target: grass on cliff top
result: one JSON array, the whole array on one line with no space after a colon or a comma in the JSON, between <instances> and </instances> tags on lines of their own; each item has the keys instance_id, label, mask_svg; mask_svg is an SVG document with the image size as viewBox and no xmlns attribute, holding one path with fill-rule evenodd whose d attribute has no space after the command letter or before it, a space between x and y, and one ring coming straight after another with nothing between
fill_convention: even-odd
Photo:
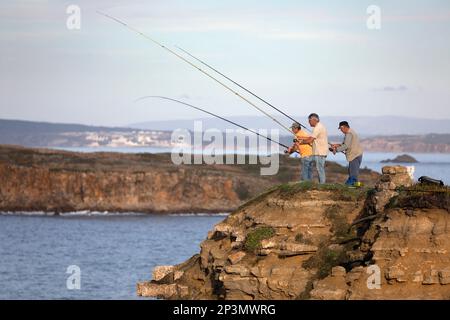
<instances>
[{"instance_id":1,"label":"grass on cliff top","mask_svg":"<svg viewBox=\"0 0 450 320\"><path fill-rule=\"evenodd\" d=\"M275 232L274 228L270 227L259 227L247 234L247 236L244 245L245 249L249 252L253 252L261 247L261 242L262 240L267 239L271 237L275 234Z\"/></svg>"},{"instance_id":2,"label":"grass on cliff top","mask_svg":"<svg viewBox=\"0 0 450 320\"><path fill-rule=\"evenodd\" d=\"M360 200L375 190L371 188L359 188L353 189L341 184L320 184L309 181L303 181L301 182L281 184L270 188L239 206L237 211L241 210L261 200L270 194L279 191L282 198L289 198L299 193L312 190L335 191L330 198L331 200L350 201L355 201Z\"/></svg>"},{"instance_id":3,"label":"grass on cliff top","mask_svg":"<svg viewBox=\"0 0 450 320\"><path fill-rule=\"evenodd\" d=\"M450 188L447 186L426 185L418 183L410 187L403 187L396 190L400 193L391 199L386 208L434 208L438 208L450 211Z\"/></svg>"},{"instance_id":4,"label":"grass on cliff top","mask_svg":"<svg viewBox=\"0 0 450 320\"><path fill-rule=\"evenodd\" d=\"M320 184L309 181L303 181L303 182L283 184L279 186L280 195L284 197L289 197L299 193L311 190L326 191L333 191L334 197L331 199L337 200L350 201L354 201L358 200L367 195L367 192L371 189L365 188L350 188L344 185L340 184Z\"/></svg>"}]
</instances>

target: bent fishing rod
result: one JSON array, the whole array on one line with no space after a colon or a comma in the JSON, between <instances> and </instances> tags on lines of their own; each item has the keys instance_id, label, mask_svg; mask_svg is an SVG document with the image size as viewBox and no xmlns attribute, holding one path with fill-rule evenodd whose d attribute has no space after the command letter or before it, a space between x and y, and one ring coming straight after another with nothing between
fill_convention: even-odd
<instances>
[{"instance_id":1,"label":"bent fishing rod","mask_svg":"<svg viewBox=\"0 0 450 320\"><path fill-rule=\"evenodd\" d=\"M243 129L252 133L260 137L264 138L273 143L275 143L287 149L289 149L289 147L283 144L268 137L248 128L241 125L237 123L220 116L201 108L195 106L191 104L175 99L167 97L161 96L145 96L135 100L135 103L136 102L149 98L157 98L171 101L176 102L195 109L198 110L215 117L232 124Z\"/></svg>"},{"instance_id":2,"label":"bent fishing rod","mask_svg":"<svg viewBox=\"0 0 450 320\"><path fill-rule=\"evenodd\" d=\"M298 121L287 114L264 99L254 93L240 84L224 74L212 66L193 55L189 52L178 46L174 46L180 50L194 59L207 67L223 77L237 86L253 96L262 102L269 106L283 115L289 119L297 123L308 131L311 132L311 130Z\"/></svg>"},{"instance_id":3,"label":"bent fishing rod","mask_svg":"<svg viewBox=\"0 0 450 320\"><path fill-rule=\"evenodd\" d=\"M102 12L97 11L98 14L110 19L120 24L130 30L140 35L146 39L149 40L175 56L191 66L199 71L225 88L233 93L237 96L245 101L259 111L268 117L290 133L293 134L291 130L269 114L252 102L234 90L224 83L214 77L204 70L199 67L176 52L142 32L137 29L118 19Z\"/></svg>"}]
</instances>

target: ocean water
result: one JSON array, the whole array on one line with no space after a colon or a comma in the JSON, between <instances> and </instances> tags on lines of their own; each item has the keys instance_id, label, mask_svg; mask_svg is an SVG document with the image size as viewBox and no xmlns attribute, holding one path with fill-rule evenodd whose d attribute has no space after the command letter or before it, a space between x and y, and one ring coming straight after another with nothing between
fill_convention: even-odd
<instances>
[{"instance_id":1,"label":"ocean water","mask_svg":"<svg viewBox=\"0 0 450 320\"><path fill-rule=\"evenodd\" d=\"M40 216L36 215L24 216L1 214L0 219L0 299L137 299L135 288L138 281L150 280L153 267L157 265L167 265L181 263L199 251L199 245L213 225L224 219L223 215L120 215L106 216L100 213L88 216L87 213L75 213L67 216ZM80 289L68 290L67 281L71 274L67 273L67 268L72 265L80 267Z\"/></svg>"}]
</instances>

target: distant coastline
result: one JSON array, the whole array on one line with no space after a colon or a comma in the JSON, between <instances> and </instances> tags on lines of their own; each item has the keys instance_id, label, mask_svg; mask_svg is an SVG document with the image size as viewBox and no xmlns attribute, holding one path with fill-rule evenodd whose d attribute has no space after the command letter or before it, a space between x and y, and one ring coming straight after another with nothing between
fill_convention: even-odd
<instances>
[{"instance_id":1,"label":"distant coastline","mask_svg":"<svg viewBox=\"0 0 450 320\"><path fill-rule=\"evenodd\" d=\"M104 127L69 124L59 124L51 123L0 119L0 144L7 144L20 145L28 147L67 148L94 148L98 147L107 148L123 148L127 147L138 148L173 148L176 144L171 141L171 131L114 127ZM450 153L450 133L430 134L419 135L383 135L363 137L361 141L366 152L418 153ZM279 141L289 145L293 139L289 136L280 136ZM342 135L332 136L328 140L336 142L342 141Z\"/></svg>"},{"instance_id":2,"label":"distant coastline","mask_svg":"<svg viewBox=\"0 0 450 320\"><path fill-rule=\"evenodd\" d=\"M46 149L34 149L17 146L0 145L0 211L11 212L51 212L55 213L87 211L105 212L182 213L221 213L233 211L243 203L266 189L279 184L298 180L299 166L298 159L280 156L280 165L278 173L272 176L260 176L260 165L241 164L229 165L177 165L173 164L169 153L152 154L148 153L115 153L111 152L85 153ZM327 177L329 182L344 182L348 173L346 168L334 162L327 162ZM380 174L368 169L362 169L361 180L367 185L373 184Z\"/></svg>"}]
</instances>

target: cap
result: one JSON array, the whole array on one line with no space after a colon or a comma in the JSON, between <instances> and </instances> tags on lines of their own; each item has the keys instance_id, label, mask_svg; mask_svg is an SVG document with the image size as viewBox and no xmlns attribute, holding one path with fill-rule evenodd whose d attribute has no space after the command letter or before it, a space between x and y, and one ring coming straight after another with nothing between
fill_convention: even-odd
<instances>
[{"instance_id":1,"label":"cap","mask_svg":"<svg viewBox=\"0 0 450 320\"><path fill-rule=\"evenodd\" d=\"M291 129L297 128L295 129L301 129L301 125L299 123L295 122L294 122L291 127Z\"/></svg>"},{"instance_id":2,"label":"cap","mask_svg":"<svg viewBox=\"0 0 450 320\"><path fill-rule=\"evenodd\" d=\"M343 126L350 127L347 121L341 121L339 124L338 130L341 126Z\"/></svg>"}]
</instances>

